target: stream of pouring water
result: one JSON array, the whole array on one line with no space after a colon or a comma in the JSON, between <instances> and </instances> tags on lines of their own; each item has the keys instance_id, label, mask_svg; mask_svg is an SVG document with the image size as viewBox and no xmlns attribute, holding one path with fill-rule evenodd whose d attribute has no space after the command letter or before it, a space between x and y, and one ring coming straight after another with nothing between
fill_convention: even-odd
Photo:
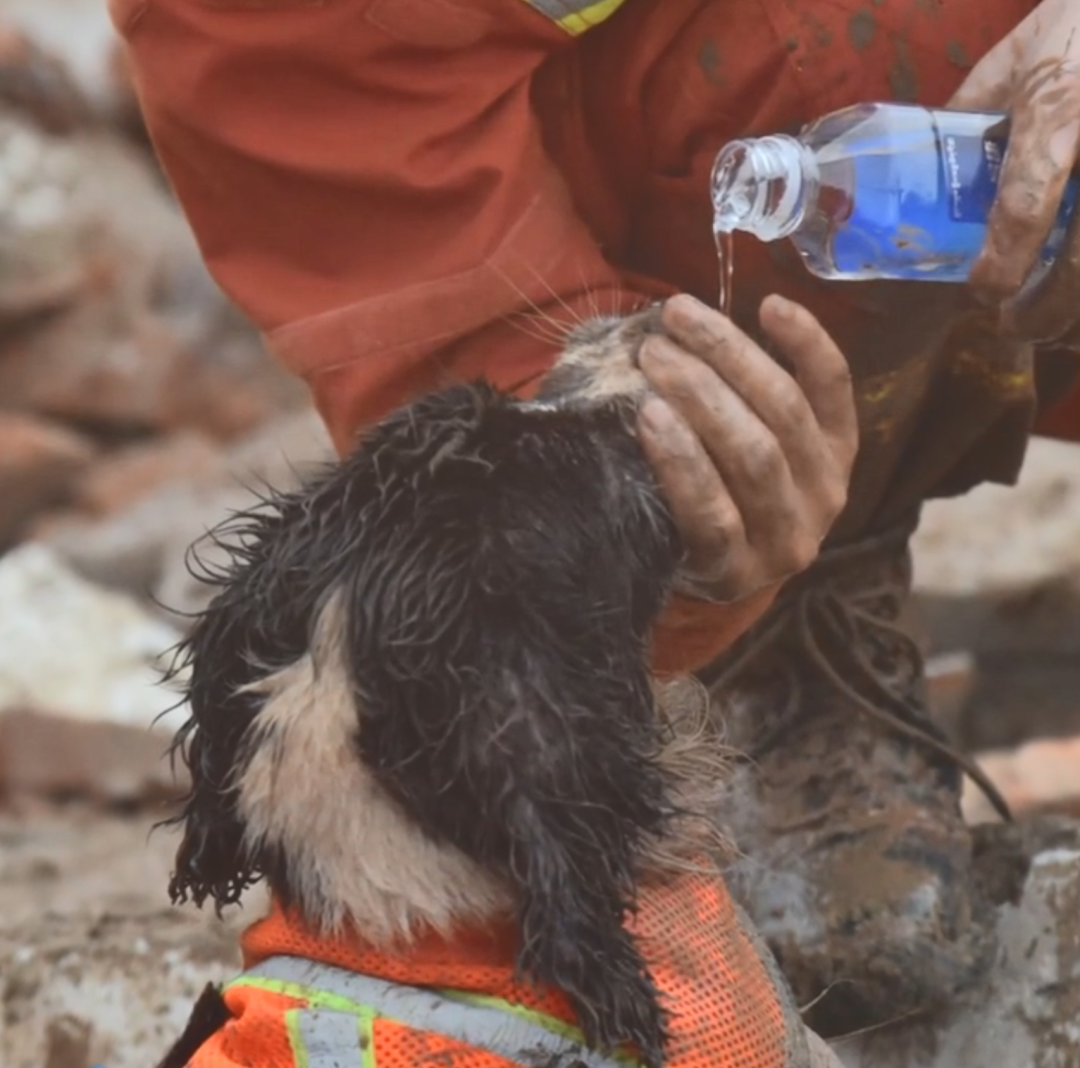
<instances>
[{"instance_id":1,"label":"stream of pouring water","mask_svg":"<svg viewBox=\"0 0 1080 1068\"><path fill-rule=\"evenodd\" d=\"M733 278L733 246L732 233L716 230L714 234L718 260L719 274L719 286L718 309L726 316L730 316Z\"/></svg>"}]
</instances>

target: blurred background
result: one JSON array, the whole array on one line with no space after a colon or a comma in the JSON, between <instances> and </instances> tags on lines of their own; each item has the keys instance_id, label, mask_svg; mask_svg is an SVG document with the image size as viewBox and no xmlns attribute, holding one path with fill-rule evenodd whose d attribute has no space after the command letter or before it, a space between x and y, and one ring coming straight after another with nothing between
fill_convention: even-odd
<instances>
[{"instance_id":1,"label":"blurred background","mask_svg":"<svg viewBox=\"0 0 1080 1068\"><path fill-rule=\"evenodd\" d=\"M152 157L103 0L0 0L0 1063L6 1068L124 1068L150 1064L180 1028L201 985L236 966L235 933L254 909L224 919L169 906L165 893L174 838L168 828L151 833L184 789L162 754L183 712L156 669L206 595L185 567L185 551L208 527L251 500L252 486L287 486L330 450L303 388L272 364L251 328L213 285ZM1080 449L1036 440L1018 489L991 488L928 509L917 542L917 625L931 659L932 699L959 741L972 749L1018 810L1080 814ZM975 791L968 796L971 820L992 818Z\"/></svg>"}]
</instances>

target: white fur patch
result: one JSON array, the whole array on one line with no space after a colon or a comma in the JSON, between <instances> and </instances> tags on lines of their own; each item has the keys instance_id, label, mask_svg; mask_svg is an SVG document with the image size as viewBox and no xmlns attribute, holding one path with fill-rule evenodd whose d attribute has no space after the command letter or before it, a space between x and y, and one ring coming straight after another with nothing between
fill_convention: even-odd
<instances>
[{"instance_id":1,"label":"white fur patch","mask_svg":"<svg viewBox=\"0 0 1080 1068\"><path fill-rule=\"evenodd\" d=\"M305 921L325 933L351 922L375 945L407 940L432 928L446 934L459 925L483 925L508 908L511 896L503 886L455 848L429 839L377 782L356 751L360 723L346 666L343 643L344 613L336 594L321 613L309 653L292 665L245 688L266 700L246 739L251 755L238 777L239 812L245 824L245 842L249 848L277 847L286 859L289 877Z\"/></svg>"}]
</instances>

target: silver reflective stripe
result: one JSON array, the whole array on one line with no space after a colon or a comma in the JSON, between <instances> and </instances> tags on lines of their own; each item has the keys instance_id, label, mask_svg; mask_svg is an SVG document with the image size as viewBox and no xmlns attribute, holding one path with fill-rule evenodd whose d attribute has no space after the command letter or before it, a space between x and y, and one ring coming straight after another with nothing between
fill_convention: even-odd
<instances>
[{"instance_id":1,"label":"silver reflective stripe","mask_svg":"<svg viewBox=\"0 0 1080 1068\"><path fill-rule=\"evenodd\" d=\"M329 1010L297 1010L299 1036L306 1056L306 1068L363 1068L363 1060L360 1042L360 1021L355 1015Z\"/></svg>"},{"instance_id":2,"label":"silver reflective stripe","mask_svg":"<svg viewBox=\"0 0 1080 1068\"><path fill-rule=\"evenodd\" d=\"M386 1018L419 1031L432 1032L501 1057L526 1068L559 1068L580 1063L588 1068L627 1068L628 1062L594 1052L573 1039L515 1012L461 1000L431 990L392 983L302 958L281 956L270 958L242 974L234 983L243 985L246 978L309 988L311 996L321 994L371 1010L374 1016ZM351 1021L354 1044L358 1046L357 1018L341 1010L326 1015L339 1015ZM322 1068L313 1061L310 1068Z\"/></svg>"},{"instance_id":3,"label":"silver reflective stripe","mask_svg":"<svg viewBox=\"0 0 1080 1068\"><path fill-rule=\"evenodd\" d=\"M528 4L557 22L569 15L577 14L593 6L597 0L525 0Z\"/></svg>"}]
</instances>

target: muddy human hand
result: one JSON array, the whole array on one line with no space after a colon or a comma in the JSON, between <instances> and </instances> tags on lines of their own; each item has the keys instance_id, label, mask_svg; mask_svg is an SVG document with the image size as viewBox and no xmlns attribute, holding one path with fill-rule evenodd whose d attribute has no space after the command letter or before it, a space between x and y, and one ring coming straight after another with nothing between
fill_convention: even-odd
<instances>
[{"instance_id":1,"label":"muddy human hand","mask_svg":"<svg viewBox=\"0 0 1080 1068\"><path fill-rule=\"evenodd\" d=\"M722 314L683 294L667 301L662 319L669 336L653 335L644 342L638 361L652 391L642 406L639 427L642 444L674 516L685 546L684 588L722 603L740 601L805 569L818 555L819 547L845 503L859 435L850 372L842 354L808 310L777 296L768 297L759 311L762 329L794 370L790 374Z\"/></svg>"},{"instance_id":2,"label":"muddy human hand","mask_svg":"<svg viewBox=\"0 0 1080 1068\"><path fill-rule=\"evenodd\" d=\"M1059 211L1065 186L1080 157L1080 4L1075 0L1043 0L1022 23L975 66L948 106L955 108L1009 113L1009 143L991 216L987 241L971 273L971 285L985 300L1002 304L1004 328L1028 340L1057 343L1080 342L1080 211L1075 214L1067 242L1048 275L1036 285L1020 292L1036 265Z\"/></svg>"}]
</instances>

